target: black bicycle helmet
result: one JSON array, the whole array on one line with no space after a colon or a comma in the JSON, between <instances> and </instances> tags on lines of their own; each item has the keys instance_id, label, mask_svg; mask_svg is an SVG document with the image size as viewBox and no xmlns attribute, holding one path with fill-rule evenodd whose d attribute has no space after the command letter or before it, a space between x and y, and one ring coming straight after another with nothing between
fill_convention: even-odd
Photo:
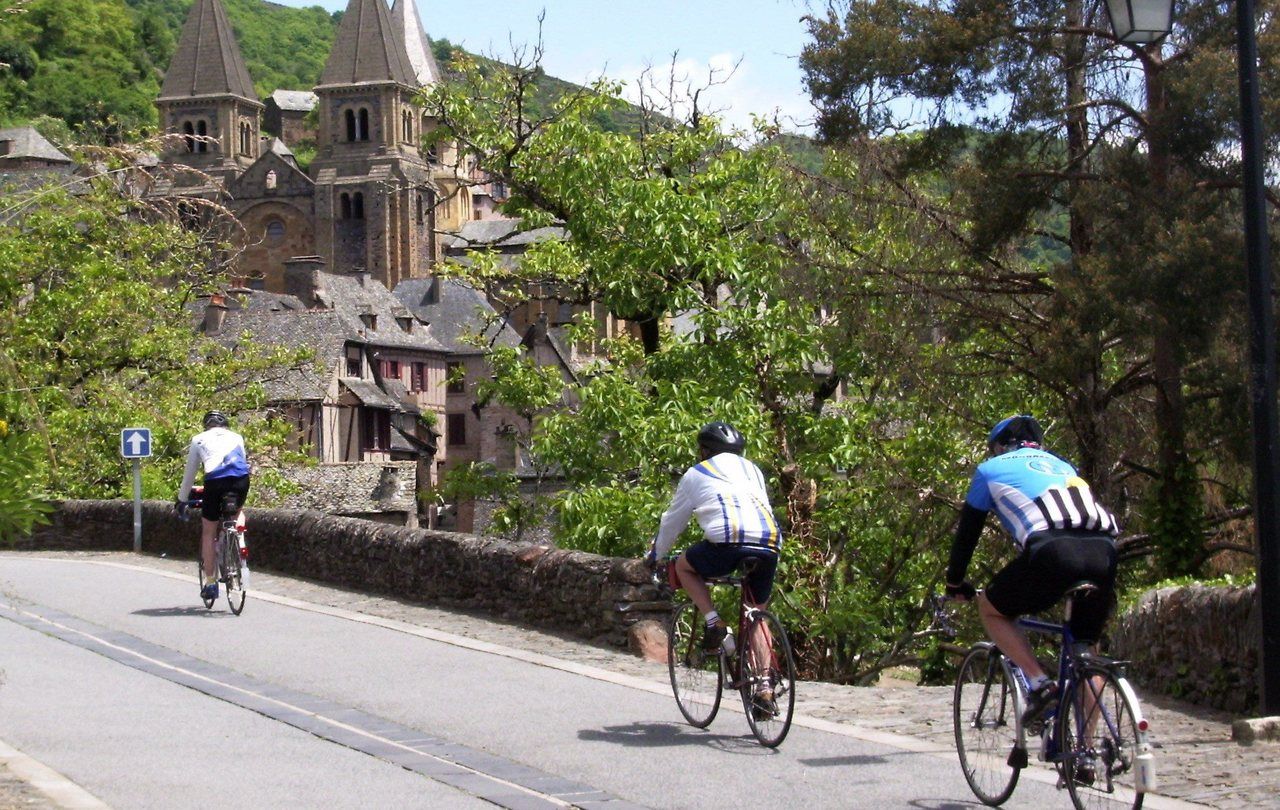
<instances>
[{"instance_id":1,"label":"black bicycle helmet","mask_svg":"<svg viewBox=\"0 0 1280 810\"><path fill-rule=\"evenodd\" d=\"M216 427L221 427L226 428L229 424L229 420L222 412L214 410L205 414L203 418L203 425L206 430Z\"/></svg>"},{"instance_id":2,"label":"black bicycle helmet","mask_svg":"<svg viewBox=\"0 0 1280 810\"><path fill-rule=\"evenodd\" d=\"M710 456L727 452L742 456L745 446L745 437L731 425L720 420L706 424L698 433L698 443Z\"/></svg>"},{"instance_id":3,"label":"black bicycle helmet","mask_svg":"<svg viewBox=\"0 0 1280 810\"><path fill-rule=\"evenodd\" d=\"M1045 433L1035 418L1028 413L1005 418L995 425L988 436L988 449L993 456L1024 446L1043 446Z\"/></svg>"}]
</instances>

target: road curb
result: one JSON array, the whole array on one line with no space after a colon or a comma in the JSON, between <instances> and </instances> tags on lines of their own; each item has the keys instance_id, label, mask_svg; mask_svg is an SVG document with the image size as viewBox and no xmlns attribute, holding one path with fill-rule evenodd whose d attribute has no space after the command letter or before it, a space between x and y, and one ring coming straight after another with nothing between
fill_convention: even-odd
<instances>
[{"instance_id":1,"label":"road curb","mask_svg":"<svg viewBox=\"0 0 1280 810\"><path fill-rule=\"evenodd\" d=\"M51 768L12 747L0 739L0 765L7 767L17 778L25 782L41 793L57 806L66 810L110 810L109 806L69 779Z\"/></svg>"}]
</instances>

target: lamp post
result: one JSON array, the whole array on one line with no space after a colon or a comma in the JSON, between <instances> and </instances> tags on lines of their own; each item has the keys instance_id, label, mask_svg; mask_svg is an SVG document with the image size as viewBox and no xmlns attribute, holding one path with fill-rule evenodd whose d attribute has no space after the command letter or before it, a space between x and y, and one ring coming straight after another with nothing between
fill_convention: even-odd
<instances>
[{"instance_id":1,"label":"lamp post","mask_svg":"<svg viewBox=\"0 0 1280 810\"><path fill-rule=\"evenodd\" d=\"M1257 553L1257 588L1261 618L1261 701L1264 714L1280 714L1280 456L1280 431L1277 427L1277 392L1275 337L1260 120L1254 0L1236 0L1238 69L1241 113L1241 149L1244 177L1244 227L1250 331L1250 380L1254 446L1254 510ZM1138 48L1157 42L1172 30L1172 0L1105 0L1113 31L1118 41Z\"/></svg>"}]
</instances>

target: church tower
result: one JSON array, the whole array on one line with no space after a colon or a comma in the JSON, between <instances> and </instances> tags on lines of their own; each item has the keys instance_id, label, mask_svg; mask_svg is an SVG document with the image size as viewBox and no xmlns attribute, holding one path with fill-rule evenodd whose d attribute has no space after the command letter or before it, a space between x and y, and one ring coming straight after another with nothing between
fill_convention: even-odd
<instances>
[{"instance_id":1,"label":"church tower","mask_svg":"<svg viewBox=\"0 0 1280 810\"><path fill-rule=\"evenodd\" d=\"M168 159L207 172L224 184L255 161L260 153L259 132L263 104L259 101L222 4L220 0L195 0L186 20L156 103L162 128L167 134L182 136L165 154Z\"/></svg>"},{"instance_id":2,"label":"church tower","mask_svg":"<svg viewBox=\"0 0 1280 810\"><path fill-rule=\"evenodd\" d=\"M335 43L317 88L319 120L317 155L310 167L315 184L316 249L335 269L363 269L392 289L401 279L428 275L436 250L434 234L436 193L429 166L419 153L422 123L419 110L412 102L419 85L403 39L397 35L385 0L350 0L337 32Z\"/></svg>"}]
</instances>

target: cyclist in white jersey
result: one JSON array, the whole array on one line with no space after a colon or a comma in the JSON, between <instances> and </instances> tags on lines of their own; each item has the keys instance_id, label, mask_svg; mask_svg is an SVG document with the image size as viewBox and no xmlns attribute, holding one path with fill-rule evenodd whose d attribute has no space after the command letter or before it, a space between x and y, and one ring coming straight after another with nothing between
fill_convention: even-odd
<instances>
[{"instance_id":1,"label":"cyclist in white jersey","mask_svg":"<svg viewBox=\"0 0 1280 810\"><path fill-rule=\"evenodd\" d=\"M201 594L204 599L216 599L218 595L214 554L214 545L224 494L235 495L237 510L242 508L249 490L250 470L243 439L239 434L229 429L227 417L219 411L211 411L202 418L205 431L194 436L190 444L183 481L180 487L176 504L180 513L184 513L198 469L203 472L201 553L206 584L202 586ZM237 514L237 522L243 522L243 514Z\"/></svg>"},{"instance_id":2,"label":"cyclist in white jersey","mask_svg":"<svg viewBox=\"0 0 1280 810\"><path fill-rule=\"evenodd\" d=\"M727 576L748 556L759 561L744 581L749 604L764 608L771 594L782 539L768 497L765 479L757 465L742 457L746 438L729 424L717 421L704 426L697 436L701 461L683 474L646 559L650 564L667 555L692 516L696 518L706 538L683 552L674 564L680 583L706 618L705 648L713 650L723 646L728 653L734 651L734 639L713 605L703 577Z\"/></svg>"}]
</instances>

